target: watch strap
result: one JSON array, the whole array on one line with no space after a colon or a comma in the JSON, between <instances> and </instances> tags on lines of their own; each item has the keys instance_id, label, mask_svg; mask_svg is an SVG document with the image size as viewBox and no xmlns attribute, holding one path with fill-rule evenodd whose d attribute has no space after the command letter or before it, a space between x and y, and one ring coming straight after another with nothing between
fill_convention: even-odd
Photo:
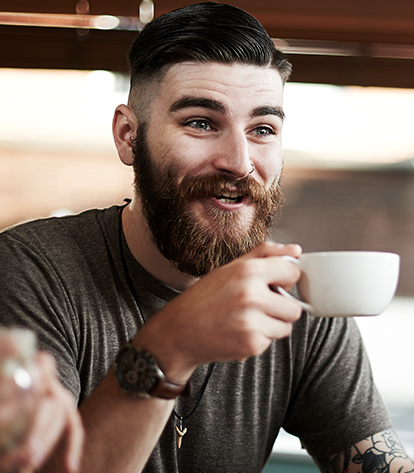
<instances>
[{"instance_id":1,"label":"watch strap","mask_svg":"<svg viewBox=\"0 0 414 473\"><path fill-rule=\"evenodd\" d=\"M191 385L189 381L187 383L183 384L173 382L165 377L165 376L160 369L161 376L159 376L158 380L154 388L151 389L148 393L151 397L155 397L165 399L174 399L179 396L186 397L190 397L191 393Z\"/></svg>"}]
</instances>

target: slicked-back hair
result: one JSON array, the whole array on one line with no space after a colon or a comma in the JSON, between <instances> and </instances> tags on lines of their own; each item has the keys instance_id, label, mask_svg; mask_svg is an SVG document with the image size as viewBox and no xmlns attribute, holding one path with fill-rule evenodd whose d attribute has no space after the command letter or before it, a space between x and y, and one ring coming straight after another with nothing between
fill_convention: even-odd
<instances>
[{"instance_id":1,"label":"slicked-back hair","mask_svg":"<svg viewBox=\"0 0 414 473\"><path fill-rule=\"evenodd\" d=\"M278 70L284 83L288 79L291 72L291 65L280 51L276 49L273 42L261 24L250 14L236 7L230 5L207 2L192 5L175 10L159 17L145 26L138 36L134 39L129 52L129 61L131 84L131 90L136 85L153 79L162 77L168 68L177 63L189 61L202 63L215 62L230 64L235 62L260 66L269 66Z\"/></svg>"}]
</instances>

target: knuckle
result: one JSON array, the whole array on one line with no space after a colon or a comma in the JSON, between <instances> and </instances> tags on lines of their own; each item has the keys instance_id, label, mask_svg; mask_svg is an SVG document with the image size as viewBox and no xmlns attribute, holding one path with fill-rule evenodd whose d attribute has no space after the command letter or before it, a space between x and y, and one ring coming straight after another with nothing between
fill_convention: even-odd
<instances>
[{"instance_id":1,"label":"knuckle","mask_svg":"<svg viewBox=\"0 0 414 473\"><path fill-rule=\"evenodd\" d=\"M265 340L263 336L258 336L254 337L251 337L250 342L248 346L249 350L248 350L250 354L255 356L260 354L264 351L266 350L269 345L270 341L267 339Z\"/></svg>"},{"instance_id":2,"label":"knuckle","mask_svg":"<svg viewBox=\"0 0 414 473\"><path fill-rule=\"evenodd\" d=\"M250 287L245 287L240 290L238 295L238 299L239 307L243 310L256 309L260 309L261 302L260 297L258 293L254 288Z\"/></svg>"},{"instance_id":3,"label":"knuckle","mask_svg":"<svg viewBox=\"0 0 414 473\"><path fill-rule=\"evenodd\" d=\"M302 308L298 302L294 301L292 301L294 304L294 306L292 310L292 320L295 321L299 320L301 317L303 309Z\"/></svg>"},{"instance_id":4,"label":"knuckle","mask_svg":"<svg viewBox=\"0 0 414 473\"><path fill-rule=\"evenodd\" d=\"M238 264L236 269L235 276L238 280L249 280L252 278L256 277L261 274L262 270L262 261L259 259L249 259L247 260L239 260Z\"/></svg>"},{"instance_id":5,"label":"knuckle","mask_svg":"<svg viewBox=\"0 0 414 473\"><path fill-rule=\"evenodd\" d=\"M246 316L241 318L239 327L240 331L240 348L242 357L244 358L262 353L269 345L270 341L263 333L262 329L257 321L257 317Z\"/></svg>"},{"instance_id":6,"label":"knuckle","mask_svg":"<svg viewBox=\"0 0 414 473\"><path fill-rule=\"evenodd\" d=\"M293 328L293 324L291 323L284 323L282 326L280 333L280 338L284 338L288 337L291 333Z\"/></svg>"},{"instance_id":7,"label":"knuckle","mask_svg":"<svg viewBox=\"0 0 414 473\"><path fill-rule=\"evenodd\" d=\"M295 321L299 319L302 313L302 309L300 305L296 300L290 299L284 301L285 311L288 321Z\"/></svg>"},{"instance_id":8,"label":"knuckle","mask_svg":"<svg viewBox=\"0 0 414 473\"><path fill-rule=\"evenodd\" d=\"M285 303L285 310L286 318L287 322L295 322L300 319L300 318L302 314L302 308L298 302L294 300L286 300Z\"/></svg>"},{"instance_id":9,"label":"knuckle","mask_svg":"<svg viewBox=\"0 0 414 473\"><path fill-rule=\"evenodd\" d=\"M295 265L291 265L293 266L293 272L294 280L295 282L299 280L301 276L301 271L299 267Z\"/></svg>"},{"instance_id":10,"label":"knuckle","mask_svg":"<svg viewBox=\"0 0 414 473\"><path fill-rule=\"evenodd\" d=\"M297 265L292 262L286 260L282 258L280 258L280 262L284 265L284 273L286 274L287 280L293 283L294 283L299 279L301 275L301 271Z\"/></svg>"},{"instance_id":11,"label":"knuckle","mask_svg":"<svg viewBox=\"0 0 414 473\"><path fill-rule=\"evenodd\" d=\"M275 243L268 241L264 241L260 246L260 247L264 252L268 252L273 251L277 248L276 247Z\"/></svg>"}]
</instances>

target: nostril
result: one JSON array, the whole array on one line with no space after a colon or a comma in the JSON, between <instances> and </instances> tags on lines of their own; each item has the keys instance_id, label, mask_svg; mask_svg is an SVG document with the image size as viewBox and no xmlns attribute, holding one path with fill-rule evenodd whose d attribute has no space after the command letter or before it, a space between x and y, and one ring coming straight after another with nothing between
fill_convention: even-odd
<instances>
[{"instance_id":1,"label":"nostril","mask_svg":"<svg viewBox=\"0 0 414 473\"><path fill-rule=\"evenodd\" d=\"M221 165L215 164L216 170L226 176L237 180L242 179L253 173L255 169L254 164L249 161L249 164L245 163L241 164L236 164L236 163L232 165L231 163L225 164L221 163Z\"/></svg>"}]
</instances>

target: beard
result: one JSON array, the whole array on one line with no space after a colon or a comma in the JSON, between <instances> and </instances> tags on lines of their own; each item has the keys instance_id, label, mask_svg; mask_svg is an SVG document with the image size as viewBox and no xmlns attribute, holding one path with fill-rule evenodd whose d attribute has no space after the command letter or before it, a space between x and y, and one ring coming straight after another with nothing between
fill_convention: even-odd
<instances>
[{"instance_id":1,"label":"beard","mask_svg":"<svg viewBox=\"0 0 414 473\"><path fill-rule=\"evenodd\" d=\"M177 169L172 166L166 169L158 169L154 164L147 142L147 123L142 123L138 128L136 137L133 141L135 192L141 201L142 209L154 242L161 254L176 266L181 272L197 277L203 276L215 268L219 267L251 251L267 238L270 230L284 203L284 197L278 178L273 183L269 189L261 185L249 175L239 180L232 180L223 173L219 173L201 176L185 176L181 183L177 185ZM221 195L227 190L234 187L255 206L254 215L249 222L236 211L227 211L211 206L207 213L208 224L202 222L194 216L189 203L194 200L205 199Z\"/></svg>"}]
</instances>

